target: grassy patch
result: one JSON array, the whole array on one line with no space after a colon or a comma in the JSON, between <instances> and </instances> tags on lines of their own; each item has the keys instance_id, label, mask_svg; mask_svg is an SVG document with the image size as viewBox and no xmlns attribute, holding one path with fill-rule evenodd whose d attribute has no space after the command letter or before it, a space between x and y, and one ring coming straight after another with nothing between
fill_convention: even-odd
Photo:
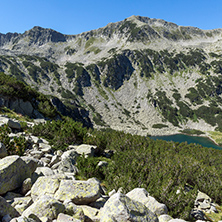
<instances>
[{"instance_id":1,"label":"grassy patch","mask_svg":"<svg viewBox=\"0 0 222 222\"><path fill-rule=\"evenodd\" d=\"M21 114L19 114L15 112L14 111L9 109L5 107L0 107L0 114L3 114L9 117L10 118L18 120L22 122L28 121L32 121L28 116L24 116Z\"/></svg>"},{"instance_id":2,"label":"grassy patch","mask_svg":"<svg viewBox=\"0 0 222 222\"><path fill-rule=\"evenodd\" d=\"M92 38L88 38L90 39L86 42L85 47L86 48L90 47L95 41L95 38L94 37L90 37Z\"/></svg>"},{"instance_id":3,"label":"grassy patch","mask_svg":"<svg viewBox=\"0 0 222 222\"><path fill-rule=\"evenodd\" d=\"M102 50L97 47L90 47L87 52L94 52L94 54L97 54L101 52Z\"/></svg>"},{"instance_id":4,"label":"grassy patch","mask_svg":"<svg viewBox=\"0 0 222 222\"><path fill-rule=\"evenodd\" d=\"M210 136L216 143L221 144L222 144L222 132L213 131L209 131L211 132L207 132L211 135Z\"/></svg>"},{"instance_id":5,"label":"grassy patch","mask_svg":"<svg viewBox=\"0 0 222 222\"><path fill-rule=\"evenodd\" d=\"M218 207L220 206L216 207L218 211L218 213L207 213L205 214L208 220L211 221L216 221L214 222L219 221L221 221L222 219L222 206Z\"/></svg>"},{"instance_id":6,"label":"grassy patch","mask_svg":"<svg viewBox=\"0 0 222 222\"><path fill-rule=\"evenodd\" d=\"M199 130L193 129L183 129L185 130L180 130L180 132L191 135L196 134L194 135L198 135L205 134L205 133Z\"/></svg>"}]
</instances>

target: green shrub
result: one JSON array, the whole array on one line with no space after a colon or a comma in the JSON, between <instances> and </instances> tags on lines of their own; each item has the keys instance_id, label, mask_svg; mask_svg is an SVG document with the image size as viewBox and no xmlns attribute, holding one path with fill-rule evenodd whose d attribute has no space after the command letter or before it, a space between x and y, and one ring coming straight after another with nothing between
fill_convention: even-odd
<instances>
[{"instance_id":1,"label":"green shrub","mask_svg":"<svg viewBox=\"0 0 222 222\"><path fill-rule=\"evenodd\" d=\"M17 137L15 137L11 140L9 136L8 135L11 131L11 129L6 125L2 127L0 127L0 141L5 145L8 155L18 155L22 156L24 154L25 150L27 147L27 142L25 138L21 136Z\"/></svg>"},{"instance_id":2,"label":"green shrub","mask_svg":"<svg viewBox=\"0 0 222 222\"><path fill-rule=\"evenodd\" d=\"M196 196L198 190L208 194L218 204L222 204L222 192L221 188L222 168L221 160L222 156L222 151L203 147L199 145L169 142L159 140L155 141L149 138L125 133L108 129L102 131L82 128L80 124L73 121L68 118L63 121L55 121L49 122L35 126L33 132L36 135L45 136L56 149L65 149L70 144L75 144L84 143L98 146L100 151L98 154L102 155L105 149L113 150L114 154L109 162L108 166L102 169L98 169L97 165L101 157L97 158L87 158L81 157L77 160L80 171L79 176L84 178L91 177L97 177L105 183L109 190L116 189L123 186L125 193L137 187L143 187L160 202L165 203L169 210L169 214L173 216L190 220L189 216L190 212L193 207ZM192 187L191 191L187 192L185 187ZM180 193L176 194L179 189Z\"/></svg>"},{"instance_id":3,"label":"green shrub","mask_svg":"<svg viewBox=\"0 0 222 222\"><path fill-rule=\"evenodd\" d=\"M65 117L63 121L59 120L48 121L44 124L39 124L34 126L31 131L34 135L43 137L49 140L51 145L53 145L55 149L59 149L63 150L67 148L68 145L80 144L83 143L83 138L87 136L87 129L82 127L82 123L76 122L72 119L68 117Z\"/></svg>"},{"instance_id":4,"label":"green shrub","mask_svg":"<svg viewBox=\"0 0 222 222\"><path fill-rule=\"evenodd\" d=\"M155 124L151 126L153 127L151 128L158 128L156 129L167 128L168 126L169 125L161 124Z\"/></svg>"},{"instance_id":5,"label":"green shrub","mask_svg":"<svg viewBox=\"0 0 222 222\"><path fill-rule=\"evenodd\" d=\"M24 100L25 101L30 101L34 107L40 111L45 117L52 118L57 117L58 113L56 109L52 104L48 98L43 94L38 92L27 85L23 82L19 81L13 77L11 77L3 73L0 73L0 83L1 87L0 88L0 92L3 96L7 96L19 98Z\"/></svg>"},{"instance_id":6,"label":"green shrub","mask_svg":"<svg viewBox=\"0 0 222 222\"><path fill-rule=\"evenodd\" d=\"M77 159L77 166L79 170L78 175L85 179L86 179L90 178L95 177L101 181L105 179L105 172L104 168L98 166L98 164L101 159L102 158L94 157L89 157L85 158L84 154L83 156L79 156Z\"/></svg>"}]
</instances>

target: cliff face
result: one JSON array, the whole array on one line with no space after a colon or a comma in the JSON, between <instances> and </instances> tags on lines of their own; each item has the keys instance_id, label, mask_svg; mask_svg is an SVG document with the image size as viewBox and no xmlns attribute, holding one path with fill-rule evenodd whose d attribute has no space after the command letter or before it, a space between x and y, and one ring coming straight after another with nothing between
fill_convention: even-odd
<instances>
[{"instance_id":1,"label":"cliff face","mask_svg":"<svg viewBox=\"0 0 222 222\"><path fill-rule=\"evenodd\" d=\"M77 105L88 112L91 119L96 127L105 127L109 126L115 129L124 130L132 133L147 134L160 134L177 132L179 128L192 128L206 130L222 129L222 118L221 114L222 101L221 97L222 65L221 29L205 31L194 27L183 27L163 20L137 16L133 16L122 21L109 24L105 27L76 35L64 35L53 30L36 27L22 34L0 34L0 70L30 84L41 92L59 97L66 105L72 107ZM156 128L156 123L161 124Z\"/></svg>"}]
</instances>

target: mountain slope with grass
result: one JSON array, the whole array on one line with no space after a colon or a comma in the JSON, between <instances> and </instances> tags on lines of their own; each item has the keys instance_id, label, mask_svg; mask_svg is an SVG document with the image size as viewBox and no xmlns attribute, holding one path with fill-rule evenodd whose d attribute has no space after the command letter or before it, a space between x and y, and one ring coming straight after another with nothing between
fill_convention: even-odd
<instances>
[{"instance_id":1,"label":"mountain slope with grass","mask_svg":"<svg viewBox=\"0 0 222 222\"><path fill-rule=\"evenodd\" d=\"M0 34L0 70L6 74L13 76L46 95L50 95L59 98L65 106L71 109L79 107L80 116L88 117L95 128L105 128L109 127L131 133L145 135L150 134L155 135L175 133L184 129L194 129L208 132L216 130L221 131L222 127L221 111L222 107L221 89L222 75L222 49L221 45L222 29L208 30L203 30L193 27L184 27L158 19L154 19L138 16L132 16L122 21L109 24L105 27L76 35L64 35L53 30L36 27L21 34Z\"/></svg>"}]
</instances>

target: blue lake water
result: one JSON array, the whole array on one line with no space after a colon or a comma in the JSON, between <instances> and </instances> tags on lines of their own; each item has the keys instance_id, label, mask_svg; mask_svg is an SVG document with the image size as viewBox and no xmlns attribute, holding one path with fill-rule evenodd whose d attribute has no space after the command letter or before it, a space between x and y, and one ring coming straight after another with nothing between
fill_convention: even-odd
<instances>
[{"instance_id":1,"label":"blue lake water","mask_svg":"<svg viewBox=\"0 0 222 222\"><path fill-rule=\"evenodd\" d=\"M192 143L199 144L205 147L211 147L213 148L222 150L222 147L221 147L217 145L212 141L206 137L191 136L182 134L174 134L176 135L160 136L152 136L149 138L156 140L161 140L177 142L187 142L188 144Z\"/></svg>"}]
</instances>

